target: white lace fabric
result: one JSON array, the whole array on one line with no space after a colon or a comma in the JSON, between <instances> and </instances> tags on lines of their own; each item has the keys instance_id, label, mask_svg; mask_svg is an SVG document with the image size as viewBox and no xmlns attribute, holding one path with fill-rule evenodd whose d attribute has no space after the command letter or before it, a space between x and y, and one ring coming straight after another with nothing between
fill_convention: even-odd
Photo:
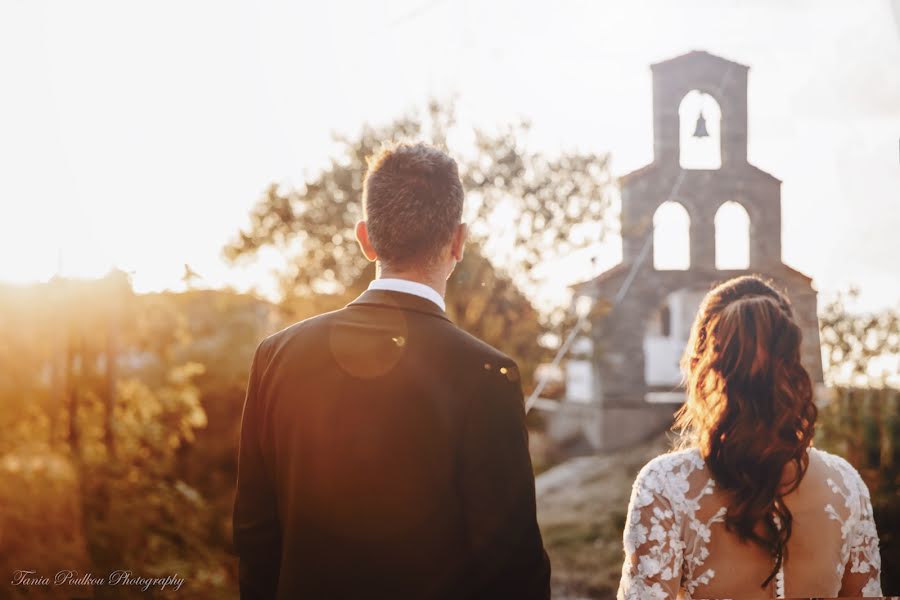
<instances>
[{"instance_id":1,"label":"white lace fabric","mask_svg":"<svg viewBox=\"0 0 900 600\"><path fill-rule=\"evenodd\" d=\"M619 600L722 597L785 597L786 590L791 597L881 596L879 547L868 490L858 473L844 459L816 449L810 449L810 467L796 492L784 497L795 518L784 564L767 591L759 586L773 567L772 559L754 545L743 543L723 525L728 510L698 450L692 449L661 455L646 465L635 480L624 531L625 560L618 595Z\"/></svg>"}]
</instances>

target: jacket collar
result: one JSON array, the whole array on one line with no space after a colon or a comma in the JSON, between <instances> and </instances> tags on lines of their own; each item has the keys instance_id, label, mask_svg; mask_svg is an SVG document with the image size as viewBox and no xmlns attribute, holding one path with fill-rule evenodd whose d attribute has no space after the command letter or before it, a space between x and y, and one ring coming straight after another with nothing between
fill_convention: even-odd
<instances>
[{"instance_id":1,"label":"jacket collar","mask_svg":"<svg viewBox=\"0 0 900 600\"><path fill-rule=\"evenodd\" d=\"M444 311L431 300L411 294L389 290L370 289L364 292L347 306L356 306L363 305L385 307L422 313L437 317L452 322Z\"/></svg>"}]
</instances>

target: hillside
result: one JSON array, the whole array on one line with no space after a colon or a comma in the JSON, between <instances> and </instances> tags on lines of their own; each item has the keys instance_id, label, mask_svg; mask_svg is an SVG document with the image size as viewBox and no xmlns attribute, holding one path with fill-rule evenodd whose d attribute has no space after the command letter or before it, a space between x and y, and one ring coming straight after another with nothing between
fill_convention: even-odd
<instances>
[{"instance_id":1,"label":"hillside","mask_svg":"<svg viewBox=\"0 0 900 600\"><path fill-rule=\"evenodd\" d=\"M622 557L622 533L633 480L640 468L653 457L669 449L672 444L664 434L646 443L623 451L602 455L573 458L539 475L536 482L538 517L553 570L553 597L558 600L614 599L621 571Z\"/></svg>"}]
</instances>

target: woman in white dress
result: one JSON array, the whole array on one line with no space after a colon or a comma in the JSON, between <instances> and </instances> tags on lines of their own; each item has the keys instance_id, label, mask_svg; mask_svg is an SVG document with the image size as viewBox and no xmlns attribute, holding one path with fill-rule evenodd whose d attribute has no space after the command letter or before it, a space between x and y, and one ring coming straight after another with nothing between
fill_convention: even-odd
<instances>
[{"instance_id":1,"label":"woman in white dress","mask_svg":"<svg viewBox=\"0 0 900 600\"><path fill-rule=\"evenodd\" d=\"M795 321L788 298L758 277L739 277L716 287L706 296L700 308L683 361L688 398L676 421L684 435L681 449L652 460L642 469L634 483L624 534L625 559L618 597L624 599L880 596L880 558L869 493L857 471L842 458L812 447L816 414L810 378L800 363L801 330Z\"/></svg>"}]
</instances>

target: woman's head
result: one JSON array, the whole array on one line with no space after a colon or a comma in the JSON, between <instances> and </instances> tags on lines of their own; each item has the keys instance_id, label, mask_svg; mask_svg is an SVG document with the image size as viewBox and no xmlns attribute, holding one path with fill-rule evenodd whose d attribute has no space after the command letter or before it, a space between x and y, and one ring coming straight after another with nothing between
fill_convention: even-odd
<instances>
[{"instance_id":1,"label":"woman's head","mask_svg":"<svg viewBox=\"0 0 900 600\"><path fill-rule=\"evenodd\" d=\"M679 413L677 423L683 430L688 443L699 448L717 484L731 495L725 525L743 539L750 540L771 551L779 568L793 520L782 498L799 484L808 465L807 449L812 443L816 414L810 378L800 362L802 334L786 296L758 276L744 276L720 284L705 297L693 326L682 364L685 373L688 400ZM783 481L783 473L791 474L789 480Z\"/></svg>"}]
</instances>

